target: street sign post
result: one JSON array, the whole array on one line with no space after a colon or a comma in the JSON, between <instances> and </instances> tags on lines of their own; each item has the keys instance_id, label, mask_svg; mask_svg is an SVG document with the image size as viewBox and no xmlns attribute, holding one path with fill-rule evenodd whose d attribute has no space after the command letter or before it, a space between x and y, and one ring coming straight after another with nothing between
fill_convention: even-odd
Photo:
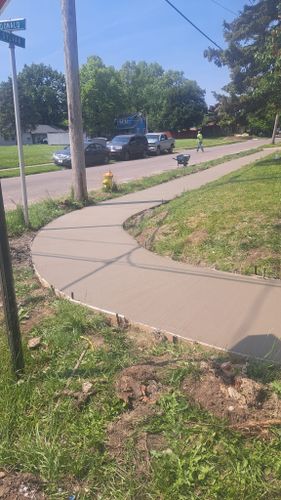
<instances>
[{"instance_id":1,"label":"street sign post","mask_svg":"<svg viewBox=\"0 0 281 500\"><path fill-rule=\"evenodd\" d=\"M10 44L18 46L22 48L25 48L25 40L24 38L17 35L16 34L7 32L0 29L0 41L3 41Z\"/></svg>"},{"instance_id":2,"label":"street sign post","mask_svg":"<svg viewBox=\"0 0 281 500\"><path fill-rule=\"evenodd\" d=\"M10 47L11 62L12 70L12 77L13 93L15 116L16 132L17 138L18 152L20 171L21 186L23 209L24 219L26 226L29 226L28 203L27 198L27 193L25 175L25 168L23 151L22 136L21 128L20 113L18 93L17 73L16 66L15 51L15 47L11 42Z\"/></svg>"},{"instance_id":3,"label":"street sign post","mask_svg":"<svg viewBox=\"0 0 281 500\"><path fill-rule=\"evenodd\" d=\"M21 18L19 19L13 19L5 21L0 21L0 41L3 41L9 44L11 57L12 73L13 97L14 101L15 119L17 140L19 163L20 171L21 185L24 219L27 227L29 224L27 194L25 176L25 167L24 162L22 138L18 92L15 52L15 46L25 48L25 39L13 33L14 30L24 30L26 27L26 20ZM5 7L6 7L9 0L0 0L0 14Z\"/></svg>"},{"instance_id":4,"label":"street sign post","mask_svg":"<svg viewBox=\"0 0 281 500\"><path fill-rule=\"evenodd\" d=\"M20 19L6 20L1 20L0 23L0 30L8 31L12 31L25 30L26 28L26 19L24 18L18 18Z\"/></svg>"}]
</instances>

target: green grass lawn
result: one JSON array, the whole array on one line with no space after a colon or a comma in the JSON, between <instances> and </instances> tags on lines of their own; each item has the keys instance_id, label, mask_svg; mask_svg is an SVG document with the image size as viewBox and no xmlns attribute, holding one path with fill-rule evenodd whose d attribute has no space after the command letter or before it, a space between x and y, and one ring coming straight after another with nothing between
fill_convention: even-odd
<instances>
[{"instance_id":1,"label":"green grass lawn","mask_svg":"<svg viewBox=\"0 0 281 500\"><path fill-rule=\"evenodd\" d=\"M201 266L207 266L226 271L230 271L245 274L254 274L256 265L258 274L264 274L270 277L280 278L280 196L281 190L280 159L276 159L274 154L265 159L257 162L194 191L189 192L143 217L138 226L132 229L133 233L143 241L147 241L151 250L163 255L168 255L175 259Z\"/></svg>"},{"instance_id":2,"label":"green grass lawn","mask_svg":"<svg viewBox=\"0 0 281 500\"><path fill-rule=\"evenodd\" d=\"M37 145L23 145L24 157L24 161L26 166L33 165L39 165L48 163L52 163L52 153L58 150L63 149L64 146ZM4 169L18 166L18 155L17 146L0 146L0 170Z\"/></svg>"},{"instance_id":3,"label":"green grass lawn","mask_svg":"<svg viewBox=\"0 0 281 500\"><path fill-rule=\"evenodd\" d=\"M204 138L203 143L204 147L208 147L224 145L240 142L244 141L245 139L239 137L230 136L228 137L208 138ZM195 139L176 139L176 149L193 149L195 148L197 144L197 140Z\"/></svg>"},{"instance_id":4,"label":"green grass lawn","mask_svg":"<svg viewBox=\"0 0 281 500\"><path fill-rule=\"evenodd\" d=\"M13 479L14 472L33 474L47 499L66 499L73 495L78 499L89 500L96 498L107 500L236 499L252 500L261 498L279 500L281 488L280 427L275 426L272 432L264 438L259 433L252 435L235 430L227 420L218 417L205 409L200 409L185 392L183 384L196 384L204 377L204 366L215 361L220 365L229 356L186 343L173 344L130 328L125 331L112 325L104 316L96 314L80 306L56 299L52 293L41 288L30 268L23 266L15 269L17 298L20 302L21 327L23 334L25 369L23 377L16 383L10 375L9 357L5 335L0 323L1 364L0 368L0 471ZM281 389L281 369L266 363L249 362L246 369L248 377L265 383L268 394ZM123 383L125 394L121 392L123 371L133 365L135 397L125 403L126 395L130 393L129 372L125 372ZM27 341L34 337L40 337L41 344L34 350L27 349ZM82 398L82 385L92 383L89 397Z\"/></svg>"},{"instance_id":5,"label":"green grass lawn","mask_svg":"<svg viewBox=\"0 0 281 500\"><path fill-rule=\"evenodd\" d=\"M48 164L44 165L36 166L25 167L25 175L31 175L49 172L61 170L62 169L54 164ZM20 176L20 172L19 168L13 168L11 169L0 169L0 179L3 178L7 178L16 177Z\"/></svg>"}]
</instances>

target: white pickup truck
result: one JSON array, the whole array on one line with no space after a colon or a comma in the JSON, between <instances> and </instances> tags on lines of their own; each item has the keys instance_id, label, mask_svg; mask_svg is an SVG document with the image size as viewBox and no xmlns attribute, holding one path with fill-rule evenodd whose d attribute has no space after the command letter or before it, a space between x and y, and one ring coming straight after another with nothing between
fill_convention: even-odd
<instances>
[{"instance_id":1,"label":"white pickup truck","mask_svg":"<svg viewBox=\"0 0 281 500\"><path fill-rule=\"evenodd\" d=\"M175 139L173 138L168 138L166 134L161 132L155 132L151 133L145 134L148 141L148 153L150 154L154 154L159 155L162 153L167 152L172 153L175 146Z\"/></svg>"}]
</instances>

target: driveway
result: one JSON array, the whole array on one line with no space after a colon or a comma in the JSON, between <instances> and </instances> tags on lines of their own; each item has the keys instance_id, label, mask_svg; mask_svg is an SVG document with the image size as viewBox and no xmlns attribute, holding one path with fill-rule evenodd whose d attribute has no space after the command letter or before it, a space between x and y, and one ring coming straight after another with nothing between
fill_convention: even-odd
<instances>
[{"instance_id":1,"label":"driveway","mask_svg":"<svg viewBox=\"0 0 281 500\"><path fill-rule=\"evenodd\" d=\"M39 232L33 243L32 256L35 267L40 277L46 282L62 293L96 309L124 315L132 322L169 332L173 335L239 353L281 361L281 290L280 281L242 276L187 265L154 254L139 246L133 238L124 231L123 222L134 214L167 201L187 190L195 189L269 153L261 152L247 158L241 158L204 171L91 207L68 214L54 221Z\"/></svg>"}]
</instances>

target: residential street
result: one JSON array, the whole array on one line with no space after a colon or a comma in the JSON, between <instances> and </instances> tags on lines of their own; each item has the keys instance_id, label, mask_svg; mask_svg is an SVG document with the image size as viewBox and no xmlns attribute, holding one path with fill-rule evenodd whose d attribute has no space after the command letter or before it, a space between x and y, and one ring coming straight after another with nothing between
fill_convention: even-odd
<instances>
[{"instance_id":1,"label":"residential street","mask_svg":"<svg viewBox=\"0 0 281 500\"><path fill-rule=\"evenodd\" d=\"M55 220L40 231L33 242L32 255L35 268L42 279L67 296L98 309L122 314L132 322L139 323L205 344L239 353L280 361L281 349L281 288L280 281L237 275L189 265L156 255L142 248L123 228L124 221L134 214L167 201L187 190L194 189L267 155L269 151L263 151L253 155L228 162L201 172L166 183L66 215ZM171 158L166 157L134 162L134 165L153 164L172 163ZM212 148L203 158L215 157L219 148ZM223 152L238 149L237 145L223 148ZM118 164L117 169L127 168L127 164Z\"/></svg>"},{"instance_id":2,"label":"residential street","mask_svg":"<svg viewBox=\"0 0 281 500\"><path fill-rule=\"evenodd\" d=\"M88 190L98 189L102 186L103 174L110 168L114 175L114 180L118 183L147 176L169 170L177 167L176 161L172 159L176 154L170 155L171 154L157 157L150 157L146 159L119 162L111 164L110 167L106 165L87 168L87 174ZM50 196L55 198L70 192L71 186L71 170L64 170L60 171L31 175L26 177L29 204L31 203ZM206 148L204 153L198 153L194 150L187 150L191 155L190 164L194 164L204 161L212 160L216 158L246 150L253 149L270 142L270 139L257 139L228 145ZM6 209L12 209L21 201L20 178L1 179L4 202Z\"/></svg>"}]
</instances>

